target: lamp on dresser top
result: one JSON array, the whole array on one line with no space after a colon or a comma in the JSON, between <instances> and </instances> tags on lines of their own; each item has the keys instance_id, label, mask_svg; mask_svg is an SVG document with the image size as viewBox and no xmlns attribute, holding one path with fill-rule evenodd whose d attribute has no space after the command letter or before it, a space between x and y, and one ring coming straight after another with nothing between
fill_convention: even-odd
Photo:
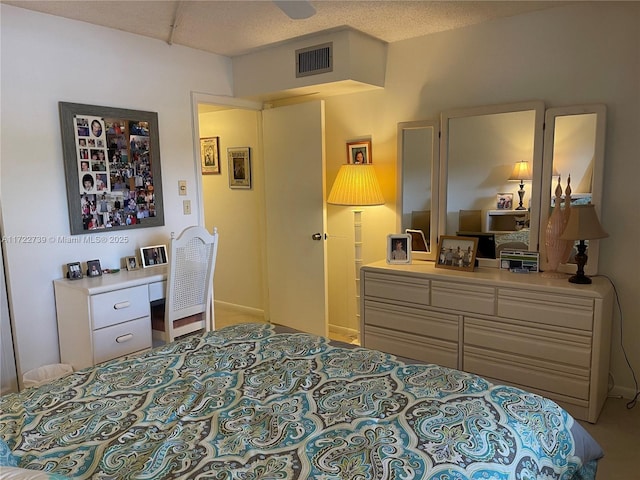
<instances>
[{"instance_id":1,"label":"lamp on dresser top","mask_svg":"<svg viewBox=\"0 0 640 480\"><path fill-rule=\"evenodd\" d=\"M327 204L359 207L381 205L385 203L375 172L373 165L369 164L344 164L340 168L327 200ZM353 210L354 216L355 273L356 289L356 313L358 325L360 314L360 268L362 264L362 209L358 208Z\"/></svg>"},{"instance_id":2,"label":"lamp on dresser top","mask_svg":"<svg viewBox=\"0 0 640 480\"><path fill-rule=\"evenodd\" d=\"M518 161L515 165L513 170L508 180L511 181L520 181L520 189L518 190L519 200L519 206L514 210L527 210L523 205L523 201L525 192L524 187L524 180L531 180L532 176L528 161Z\"/></svg>"},{"instance_id":3,"label":"lamp on dresser top","mask_svg":"<svg viewBox=\"0 0 640 480\"><path fill-rule=\"evenodd\" d=\"M576 205L571 207L571 211L567 225L560 237L561 240L579 240L578 248L578 252L575 257L577 265L577 273L569 278L569 282L580 284L591 284L592 280L584 274L584 267L587 262L588 257L586 253L586 247L585 240L593 240L609 237L608 233L604 231L599 221L594 205L589 203L584 205Z\"/></svg>"}]
</instances>

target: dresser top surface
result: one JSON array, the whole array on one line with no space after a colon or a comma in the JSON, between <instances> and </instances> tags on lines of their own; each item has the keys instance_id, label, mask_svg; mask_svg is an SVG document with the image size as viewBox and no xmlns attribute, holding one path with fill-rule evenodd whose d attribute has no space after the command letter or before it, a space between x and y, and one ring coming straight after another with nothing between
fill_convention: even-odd
<instances>
[{"instance_id":1,"label":"dresser top surface","mask_svg":"<svg viewBox=\"0 0 640 480\"><path fill-rule=\"evenodd\" d=\"M544 278L541 273L513 273L504 269L480 267L471 272L467 271L460 271L435 267L435 263L427 261L414 261L410 264L387 264L385 260L362 266L363 271L396 273L425 278L432 280L452 281L463 283L506 288L524 288L551 293L590 297L603 297L609 294L612 289L611 283L607 278L600 276L591 277L593 283L589 285L579 285L568 282L569 274L560 279Z\"/></svg>"},{"instance_id":2,"label":"dresser top surface","mask_svg":"<svg viewBox=\"0 0 640 480\"><path fill-rule=\"evenodd\" d=\"M140 269L131 271L124 270L114 273L104 274L97 277L84 276L81 280L71 280L64 278L55 280L54 285L58 288L68 288L82 291L88 295L92 295L136 286L149 284L166 280L167 276L167 266L157 266L144 269Z\"/></svg>"}]
</instances>

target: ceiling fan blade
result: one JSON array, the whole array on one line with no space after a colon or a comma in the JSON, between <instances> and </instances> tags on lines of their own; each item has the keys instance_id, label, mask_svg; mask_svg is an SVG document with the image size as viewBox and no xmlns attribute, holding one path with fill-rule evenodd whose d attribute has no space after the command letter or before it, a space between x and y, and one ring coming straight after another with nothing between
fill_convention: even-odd
<instances>
[{"instance_id":1,"label":"ceiling fan blade","mask_svg":"<svg viewBox=\"0 0 640 480\"><path fill-rule=\"evenodd\" d=\"M272 0L288 17L295 20L308 18L314 15L316 12L315 8L306 0Z\"/></svg>"}]
</instances>

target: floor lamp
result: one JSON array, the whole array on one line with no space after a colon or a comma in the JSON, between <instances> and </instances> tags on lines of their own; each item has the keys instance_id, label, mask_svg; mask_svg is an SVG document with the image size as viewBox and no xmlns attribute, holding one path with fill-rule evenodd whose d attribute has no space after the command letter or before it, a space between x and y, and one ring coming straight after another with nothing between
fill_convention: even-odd
<instances>
[{"instance_id":1,"label":"floor lamp","mask_svg":"<svg viewBox=\"0 0 640 480\"><path fill-rule=\"evenodd\" d=\"M357 207L379 205L384 204L384 199L373 166L369 164L346 164L341 166L326 203L332 204ZM356 317L357 325L360 326L360 268L362 264L362 209L353 209L354 217L355 274L356 290Z\"/></svg>"}]
</instances>

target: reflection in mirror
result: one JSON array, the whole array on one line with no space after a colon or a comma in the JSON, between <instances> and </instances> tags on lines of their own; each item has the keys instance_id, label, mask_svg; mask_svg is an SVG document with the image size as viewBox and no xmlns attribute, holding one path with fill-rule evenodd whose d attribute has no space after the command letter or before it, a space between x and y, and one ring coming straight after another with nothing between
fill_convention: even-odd
<instances>
[{"instance_id":1,"label":"reflection in mirror","mask_svg":"<svg viewBox=\"0 0 640 480\"><path fill-rule=\"evenodd\" d=\"M440 232L444 235L468 235L478 237L484 246L478 257L480 266L497 266L495 259L503 248L508 248L534 251L538 249L540 186L542 162L544 103L539 101L452 110L441 113L442 136L440 182ZM514 174L521 161L525 162L530 175ZM523 185L523 209L518 210L520 186Z\"/></svg>"},{"instance_id":2,"label":"reflection in mirror","mask_svg":"<svg viewBox=\"0 0 640 480\"><path fill-rule=\"evenodd\" d=\"M437 242L437 236L438 174L439 145L436 134L438 130L438 122L418 121L398 123L398 158L401 163L398 167L398 213L398 230L403 233L410 229L412 236L412 259L435 260L435 246Z\"/></svg>"},{"instance_id":3,"label":"reflection in mirror","mask_svg":"<svg viewBox=\"0 0 640 480\"><path fill-rule=\"evenodd\" d=\"M542 184L543 195L541 201L541 230L540 234L541 258L544 268L546 263L545 240L545 228L555 202L554 192L559 179L564 192L567 185L567 180L570 175L571 197L571 205L593 203L599 219L601 210L603 173L606 109L605 105L583 105L547 109L544 156L544 168ZM588 245L588 261L585 267L585 272L588 276L597 274L599 250L599 240L585 241ZM568 265L560 265L558 271L575 274L575 251L569 255Z\"/></svg>"}]
</instances>

